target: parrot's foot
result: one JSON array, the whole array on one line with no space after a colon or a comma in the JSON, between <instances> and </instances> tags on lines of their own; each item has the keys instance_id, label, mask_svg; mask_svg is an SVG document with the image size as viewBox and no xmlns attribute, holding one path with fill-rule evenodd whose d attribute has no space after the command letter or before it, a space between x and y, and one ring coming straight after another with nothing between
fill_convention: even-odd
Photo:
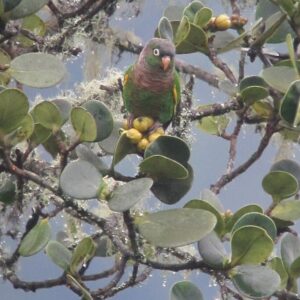
<instances>
[{"instance_id":1,"label":"parrot's foot","mask_svg":"<svg viewBox=\"0 0 300 300\"><path fill-rule=\"evenodd\" d=\"M163 124L158 121L155 121L151 127L150 127L148 132L150 133L148 134L151 134L155 132L160 128L163 128Z\"/></svg>"},{"instance_id":2,"label":"parrot's foot","mask_svg":"<svg viewBox=\"0 0 300 300\"><path fill-rule=\"evenodd\" d=\"M129 114L127 117L127 127L130 128L128 129L133 128L134 115L133 114Z\"/></svg>"}]
</instances>

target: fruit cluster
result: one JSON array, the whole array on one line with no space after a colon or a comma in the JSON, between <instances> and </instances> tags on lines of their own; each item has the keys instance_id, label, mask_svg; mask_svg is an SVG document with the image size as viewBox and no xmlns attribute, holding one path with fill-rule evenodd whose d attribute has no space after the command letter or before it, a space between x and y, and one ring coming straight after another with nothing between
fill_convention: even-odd
<instances>
[{"instance_id":1,"label":"fruit cluster","mask_svg":"<svg viewBox=\"0 0 300 300\"><path fill-rule=\"evenodd\" d=\"M160 136L164 135L165 133L163 128L161 127L156 128L152 130L151 129L154 124L154 120L152 118L145 116L133 119L133 127L129 129L127 129L128 126L127 121L124 127L125 128L124 132L129 139L130 139L132 143L137 145L137 149L139 152L143 152L149 144L155 140Z\"/></svg>"},{"instance_id":2,"label":"fruit cluster","mask_svg":"<svg viewBox=\"0 0 300 300\"><path fill-rule=\"evenodd\" d=\"M212 17L208 25L209 29L213 30L222 31L226 30L230 28L236 29L242 27L246 24L248 20L245 18L235 14L230 17L229 16L225 14L222 14L215 17Z\"/></svg>"}]
</instances>

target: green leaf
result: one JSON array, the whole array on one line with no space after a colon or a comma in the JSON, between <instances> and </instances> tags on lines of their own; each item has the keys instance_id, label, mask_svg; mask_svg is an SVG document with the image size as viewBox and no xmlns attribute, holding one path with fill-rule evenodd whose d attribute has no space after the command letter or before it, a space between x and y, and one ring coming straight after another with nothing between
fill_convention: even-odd
<instances>
[{"instance_id":1,"label":"green leaf","mask_svg":"<svg viewBox=\"0 0 300 300\"><path fill-rule=\"evenodd\" d=\"M189 21L184 21L183 26L183 29L180 24L177 31L173 29L177 26L172 24L173 30L176 33L175 38L176 54L184 54L196 52L200 51L205 54L209 53L208 52L208 37L205 31L201 28L191 23L185 23ZM174 20L173 23L177 23Z\"/></svg>"},{"instance_id":2,"label":"green leaf","mask_svg":"<svg viewBox=\"0 0 300 300\"><path fill-rule=\"evenodd\" d=\"M109 200L108 205L111 210L118 212L123 212L128 210L138 202L146 198L150 193L150 189L153 183L153 180L149 178L140 178L124 184L124 185L119 186L113 190L111 198Z\"/></svg>"},{"instance_id":3,"label":"green leaf","mask_svg":"<svg viewBox=\"0 0 300 300\"><path fill-rule=\"evenodd\" d=\"M18 251L21 256L31 256L43 250L49 241L51 237L51 229L47 219L43 219L34 226L28 233L24 238L21 243Z\"/></svg>"},{"instance_id":4,"label":"green leaf","mask_svg":"<svg viewBox=\"0 0 300 300\"><path fill-rule=\"evenodd\" d=\"M77 160L71 162L66 166L61 174L60 179L60 185L63 191L70 196L79 199L87 199L96 198L100 189L102 185L102 176L95 166L88 162L83 160Z\"/></svg>"},{"instance_id":5,"label":"green leaf","mask_svg":"<svg viewBox=\"0 0 300 300\"><path fill-rule=\"evenodd\" d=\"M285 20L284 15L280 10L279 6L270 0L266 0L262 1L259 1L256 7L256 14L255 16L256 20L263 18L266 24L265 32L271 28L269 36L267 40L268 43L277 43L284 42L286 37L286 33L292 33L294 37L295 34L292 29L287 20ZM281 26L276 26L274 30L271 25L276 24L276 20L282 16L283 20L279 25Z\"/></svg>"},{"instance_id":6,"label":"green leaf","mask_svg":"<svg viewBox=\"0 0 300 300\"><path fill-rule=\"evenodd\" d=\"M236 212L233 215L226 223L226 232L230 232L232 229L232 228L237 221L239 219L244 215L250 212L254 212L263 213L263 209L259 206L255 204L251 204L241 208Z\"/></svg>"},{"instance_id":7,"label":"green leaf","mask_svg":"<svg viewBox=\"0 0 300 300\"><path fill-rule=\"evenodd\" d=\"M94 240L94 241L96 245L95 256L102 257L106 257L114 255L117 251L114 245L110 239L105 235L101 235L101 237L97 239Z\"/></svg>"},{"instance_id":8,"label":"green leaf","mask_svg":"<svg viewBox=\"0 0 300 300\"><path fill-rule=\"evenodd\" d=\"M38 88L43 88L52 86L57 84L65 77L66 71L63 63L55 56L50 54L42 53L26 53L18 56L12 60L11 65L10 71L12 76L19 82L25 85Z\"/></svg>"},{"instance_id":9,"label":"green leaf","mask_svg":"<svg viewBox=\"0 0 300 300\"><path fill-rule=\"evenodd\" d=\"M115 152L113 157L112 164L112 169L116 165L122 160L129 154L136 153L136 147L126 135L124 132L120 137L117 144Z\"/></svg>"},{"instance_id":10,"label":"green leaf","mask_svg":"<svg viewBox=\"0 0 300 300\"><path fill-rule=\"evenodd\" d=\"M173 21L174 20L180 20L182 16L184 8L185 8L184 6L176 5L169 5L164 11L163 16L164 16L169 20Z\"/></svg>"},{"instance_id":11,"label":"green leaf","mask_svg":"<svg viewBox=\"0 0 300 300\"><path fill-rule=\"evenodd\" d=\"M181 20L180 22L176 21L174 21L171 23L173 30L173 32L176 32L174 42L176 43L174 44L179 44L184 41L187 37L190 31L190 24L187 17L184 16ZM175 28L176 30L173 29Z\"/></svg>"},{"instance_id":12,"label":"green leaf","mask_svg":"<svg viewBox=\"0 0 300 300\"><path fill-rule=\"evenodd\" d=\"M2 181L0 185L0 202L4 203L5 204L12 204L16 199L16 185L13 180L6 178L8 179L2 180Z\"/></svg>"},{"instance_id":13,"label":"green leaf","mask_svg":"<svg viewBox=\"0 0 300 300\"><path fill-rule=\"evenodd\" d=\"M288 89L291 83L292 82L298 79L298 77L293 68L285 66L272 66L270 67L262 70L261 75L263 78L267 83L269 85L273 88L283 93L285 93Z\"/></svg>"},{"instance_id":14,"label":"green leaf","mask_svg":"<svg viewBox=\"0 0 300 300\"><path fill-rule=\"evenodd\" d=\"M91 237L84 237L78 244L75 249L71 259L70 266L70 271L72 274L76 274L81 267L91 259L94 255L96 249L96 245L92 239Z\"/></svg>"},{"instance_id":15,"label":"green leaf","mask_svg":"<svg viewBox=\"0 0 300 300\"><path fill-rule=\"evenodd\" d=\"M225 115L220 115L222 116L209 116L202 118L198 121L197 126L199 129L209 134L216 135L220 135L225 130L229 123L230 119ZM208 108L211 106L209 105L202 105L197 109L201 110L203 108Z\"/></svg>"},{"instance_id":16,"label":"green leaf","mask_svg":"<svg viewBox=\"0 0 300 300\"><path fill-rule=\"evenodd\" d=\"M181 281L174 284L171 289L170 296L170 300L203 300L203 298L202 294L200 290L196 285L189 281Z\"/></svg>"},{"instance_id":17,"label":"green leaf","mask_svg":"<svg viewBox=\"0 0 300 300\"><path fill-rule=\"evenodd\" d=\"M141 235L153 245L161 247L177 247L187 245L198 241L211 232L216 224L216 219L214 215L207 211L199 209L179 208L181 209L174 209L161 211L153 213L145 214L142 216L136 217L135 222Z\"/></svg>"},{"instance_id":18,"label":"green leaf","mask_svg":"<svg viewBox=\"0 0 300 300\"><path fill-rule=\"evenodd\" d=\"M95 140L93 141L97 142L101 141L108 137L111 133L113 129L114 124L112 115L109 110L102 102L95 100L91 100L84 103L83 106L94 118L96 123L97 129L97 135Z\"/></svg>"},{"instance_id":19,"label":"green leaf","mask_svg":"<svg viewBox=\"0 0 300 300\"><path fill-rule=\"evenodd\" d=\"M196 0L197 1L193 1L188 5L187 5L183 11L183 15L186 16L189 22L193 23L193 22L198 11L204 6L201 2Z\"/></svg>"},{"instance_id":20,"label":"green leaf","mask_svg":"<svg viewBox=\"0 0 300 300\"><path fill-rule=\"evenodd\" d=\"M211 9L207 7L204 7L202 8L196 12L193 22L196 26L203 28L208 24L212 17L213 13Z\"/></svg>"},{"instance_id":21,"label":"green leaf","mask_svg":"<svg viewBox=\"0 0 300 300\"><path fill-rule=\"evenodd\" d=\"M174 179L160 178L159 180L155 181L151 189L151 190L156 197L162 202L166 204L174 204L178 202L190 189L192 185L193 179L193 171L192 167L188 164L184 166L186 167L188 171L188 175L186 178L182 179Z\"/></svg>"},{"instance_id":22,"label":"green leaf","mask_svg":"<svg viewBox=\"0 0 300 300\"><path fill-rule=\"evenodd\" d=\"M48 3L49 0L22 0L21 2L10 11L8 16L9 16L10 19L19 19L33 14L38 11L44 6Z\"/></svg>"},{"instance_id":23,"label":"green leaf","mask_svg":"<svg viewBox=\"0 0 300 300\"><path fill-rule=\"evenodd\" d=\"M295 9L293 0L277 0L277 2L280 6L282 8L287 12L289 16L293 16L295 12Z\"/></svg>"},{"instance_id":24,"label":"green leaf","mask_svg":"<svg viewBox=\"0 0 300 300\"><path fill-rule=\"evenodd\" d=\"M53 133L55 133L60 129L63 124L63 120L61 116L60 112L57 106L53 103L49 101L43 101L35 106L32 112L33 117L35 122L40 124L44 127L48 129L51 129Z\"/></svg>"},{"instance_id":25,"label":"green leaf","mask_svg":"<svg viewBox=\"0 0 300 300\"><path fill-rule=\"evenodd\" d=\"M243 296L248 297L252 299L261 299L269 297L275 293L279 289L280 283L280 276L273 270L265 266L255 265L243 265L235 267L231 272L232 281L234 285L237 289Z\"/></svg>"},{"instance_id":26,"label":"green leaf","mask_svg":"<svg viewBox=\"0 0 300 300\"><path fill-rule=\"evenodd\" d=\"M277 236L277 230L274 221L270 218L262 213L252 212L245 214L239 219L237 221L234 225L232 229L232 234L236 230L244 226L252 225L260 227L264 229L265 229L268 234L272 239L273 240L275 240Z\"/></svg>"},{"instance_id":27,"label":"green leaf","mask_svg":"<svg viewBox=\"0 0 300 300\"><path fill-rule=\"evenodd\" d=\"M0 92L0 139L2 139L3 135L11 132L19 127L22 121L26 116L28 112L29 108L29 103L27 98L24 93L17 89L6 89Z\"/></svg>"},{"instance_id":28,"label":"green leaf","mask_svg":"<svg viewBox=\"0 0 300 300\"><path fill-rule=\"evenodd\" d=\"M259 76L248 76L244 78L243 78L240 83L239 86L239 90L242 91L247 88L250 87L256 86L263 87L267 87L267 85L263 78Z\"/></svg>"},{"instance_id":29,"label":"green leaf","mask_svg":"<svg viewBox=\"0 0 300 300\"><path fill-rule=\"evenodd\" d=\"M59 142L66 142L66 137L65 133L61 130L60 130L55 133L55 137L52 133L47 140L42 143L44 144L42 144L45 150L51 155L54 160L60 152L61 150L59 144Z\"/></svg>"},{"instance_id":30,"label":"green leaf","mask_svg":"<svg viewBox=\"0 0 300 300\"><path fill-rule=\"evenodd\" d=\"M95 166L100 173L104 175L108 172L108 166L91 150L87 145L81 144L76 147L76 153L79 159L82 160L86 161Z\"/></svg>"},{"instance_id":31,"label":"green leaf","mask_svg":"<svg viewBox=\"0 0 300 300\"><path fill-rule=\"evenodd\" d=\"M9 11L18 5L22 0L5 0L3 1L4 3L4 10L5 12Z\"/></svg>"},{"instance_id":32,"label":"green leaf","mask_svg":"<svg viewBox=\"0 0 300 300\"><path fill-rule=\"evenodd\" d=\"M71 122L74 129L78 137L81 141L90 142L96 141L95 140L97 136L97 127L96 122L92 115L84 108L80 107L74 107L71 111Z\"/></svg>"},{"instance_id":33,"label":"green leaf","mask_svg":"<svg viewBox=\"0 0 300 300\"><path fill-rule=\"evenodd\" d=\"M279 275L281 280L280 289L285 289L288 281L288 275L283 264L283 262L281 258L279 257L274 257L269 261L267 262L267 266L278 273Z\"/></svg>"},{"instance_id":34,"label":"green leaf","mask_svg":"<svg viewBox=\"0 0 300 300\"><path fill-rule=\"evenodd\" d=\"M281 256L285 267L289 274L290 272L290 268L294 261L300 257L300 238L290 233L286 233L281 241Z\"/></svg>"},{"instance_id":35,"label":"green leaf","mask_svg":"<svg viewBox=\"0 0 300 300\"><path fill-rule=\"evenodd\" d=\"M251 86L242 90L241 95L241 96L243 100L246 104L251 105L255 102L263 99L269 96L269 93L267 89L263 87L259 86Z\"/></svg>"},{"instance_id":36,"label":"green leaf","mask_svg":"<svg viewBox=\"0 0 300 300\"><path fill-rule=\"evenodd\" d=\"M295 221L299 219L300 219L300 202L299 200L285 199L287 200L283 200L276 205L271 212L271 216L278 219L286 221Z\"/></svg>"},{"instance_id":37,"label":"green leaf","mask_svg":"<svg viewBox=\"0 0 300 300\"><path fill-rule=\"evenodd\" d=\"M198 249L201 256L204 262L210 266L214 268L223 268L226 263L228 260L227 254L224 246L222 242L218 236L215 232L216 231L213 231L199 241L198 242Z\"/></svg>"},{"instance_id":38,"label":"green leaf","mask_svg":"<svg viewBox=\"0 0 300 300\"><path fill-rule=\"evenodd\" d=\"M114 124L113 129L110 135L105 139L99 142L98 144L102 150L106 152L108 154L114 154L116 150L117 145L120 138L120 131L122 127L122 122L118 121L115 121Z\"/></svg>"},{"instance_id":39,"label":"green leaf","mask_svg":"<svg viewBox=\"0 0 300 300\"><path fill-rule=\"evenodd\" d=\"M181 139L177 137L169 136L160 136L147 147L144 153L144 158L147 158L154 155L162 155L183 164L187 163L190 157L190 151L188 145Z\"/></svg>"},{"instance_id":40,"label":"green leaf","mask_svg":"<svg viewBox=\"0 0 300 300\"><path fill-rule=\"evenodd\" d=\"M231 50L240 48L245 45L245 39L249 34L250 33L246 31L241 34L237 36L228 31L218 31L214 33L215 39L214 37L213 45L217 52L218 53L222 53L227 52Z\"/></svg>"},{"instance_id":41,"label":"green leaf","mask_svg":"<svg viewBox=\"0 0 300 300\"><path fill-rule=\"evenodd\" d=\"M296 194L299 188L298 185L298 180L291 174L287 172L283 171L271 171L263 178L262 185L265 192L269 194L273 197L275 201L290 197Z\"/></svg>"},{"instance_id":42,"label":"green leaf","mask_svg":"<svg viewBox=\"0 0 300 300\"><path fill-rule=\"evenodd\" d=\"M41 37L45 35L46 31L46 25L42 19L39 16L35 15L31 15L26 17L25 17L22 22L22 29L23 29L32 33L36 36L37 36ZM18 43L23 47L30 47L35 45L35 41L27 37L22 34L18 34L15 38Z\"/></svg>"},{"instance_id":43,"label":"green leaf","mask_svg":"<svg viewBox=\"0 0 300 300\"><path fill-rule=\"evenodd\" d=\"M43 143L49 138L52 133L52 131L51 130L46 128L40 124L39 125L38 123L34 125L34 130L31 136L30 135L29 143L32 148L34 148Z\"/></svg>"},{"instance_id":44,"label":"green leaf","mask_svg":"<svg viewBox=\"0 0 300 300\"><path fill-rule=\"evenodd\" d=\"M214 214L217 219L217 223L214 229L217 233L221 235L224 229L225 224L224 221L223 217L219 211L212 205L207 201L203 200L191 200L185 204L183 208L200 209L206 210Z\"/></svg>"},{"instance_id":45,"label":"green leaf","mask_svg":"<svg viewBox=\"0 0 300 300\"><path fill-rule=\"evenodd\" d=\"M265 230L261 228L256 226L249 225L240 228L233 232L231 242L232 255L231 264L232 266L244 264L258 264L262 262L267 259L270 255L273 249L274 244L271 238Z\"/></svg>"},{"instance_id":46,"label":"green leaf","mask_svg":"<svg viewBox=\"0 0 300 300\"><path fill-rule=\"evenodd\" d=\"M145 173L143 174L149 175L149 177L156 179L164 178L173 179L183 179L187 177L188 175L188 170L181 164L167 157L160 155L152 155L141 162L139 166L140 168L140 172Z\"/></svg>"},{"instance_id":47,"label":"green leaf","mask_svg":"<svg viewBox=\"0 0 300 300\"><path fill-rule=\"evenodd\" d=\"M59 111L63 122L64 123L69 120L72 107L71 102L65 99L55 99L50 102L54 104L55 104Z\"/></svg>"},{"instance_id":48,"label":"green leaf","mask_svg":"<svg viewBox=\"0 0 300 300\"><path fill-rule=\"evenodd\" d=\"M271 170L272 171L284 171L289 173L293 175L297 178L299 187L300 185L300 167L298 163L292 160L287 159L283 159L283 160L278 161L272 165Z\"/></svg>"},{"instance_id":49,"label":"green leaf","mask_svg":"<svg viewBox=\"0 0 300 300\"><path fill-rule=\"evenodd\" d=\"M76 290L79 290L82 294L82 299L80 300L93 300L93 298L88 290L81 285L83 284L79 284L81 283L71 275L70 274L66 274L66 277L68 286L70 286L76 288Z\"/></svg>"},{"instance_id":50,"label":"green leaf","mask_svg":"<svg viewBox=\"0 0 300 300\"><path fill-rule=\"evenodd\" d=\"M9 68L8 70L2 71L0 73L0 84L5 86L9 84L11 77L11 73L10 75ZM2 49L0 49L0 64L5 66L6 65L10 66L11 59L8 53L6 52Z\"/></svg>"},{"instance_id":51,"label":"green leaf","mask_svg":"<svg viewBox=\"0 0 300 300\"><path fill-rule=\"evenodd\" d=\"M65 246L60 243L56 241L52 240L48 244L45 250L47 255L54 263L65 271L68 271L71 261L72 253Z\"/></svg>"},{"instance_id":52,"label":"green leaf","mask_svg":"<svg viewBox=\"0 0 300 300\"><path fill-rule=\"evenodd\" d=\"M289 54L290 60L295 71L295 73L299 75L298 69L297 66L295 53L293 43L293 39L291 34L290 33L286 35L286 41Z\"/></svg>"},{"instance_id":53,"label":"green leaf","mask_svg":"<svg viewBox=\"0 0 300 300\"><path fill-rule=\"evenodd\" d=\"M34 130L34 123L33 119L30 114L27 114L24 118L19 125L17 129L12 132L4 137L4 143L5 145L10 147L14 146L23 141L29 138L32 134Z\"/></svg>"},{"instance_id":54,"label":"green leaf","mask_svg":"<svg viewBox=\"0 0 300 300\"><path fill-rule=\"evenodd\" d=\"M290 125L294 127L298 126L300 122L300 109L299 105L300 101L300 80L295 80L297 81L292 82L282 100L281 99L280 114L281 118L285 121Z\"/></svg>"},{"instance_id":55,"label":"green leaf","mask_svg":"<svg viewBox=\"0 0 300 300\"><path fill-rule=\"evenodd\" d=\"M167 39L171 41L173 40L173 30L170 22L166 17L162 17L159 22L158 29L159 37L162 38Z\"/></svg>"}]
</instances>

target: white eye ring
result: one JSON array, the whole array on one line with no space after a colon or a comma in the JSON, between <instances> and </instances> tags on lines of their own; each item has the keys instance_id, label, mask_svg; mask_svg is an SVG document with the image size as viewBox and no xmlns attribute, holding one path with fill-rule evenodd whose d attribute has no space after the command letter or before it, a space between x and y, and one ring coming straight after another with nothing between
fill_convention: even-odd
<instances>
[{"instance_id":1,"label":"white eye ring","mask_svg":"<svg viewBox=\"0 0 300 300\"><path fill-rule=\"evenodd\" d=\"M158 48L154 48L156 49L153 49L153 55L155 56L159 56L160 54L160 52Z\"/></svg>"}]
</instances>

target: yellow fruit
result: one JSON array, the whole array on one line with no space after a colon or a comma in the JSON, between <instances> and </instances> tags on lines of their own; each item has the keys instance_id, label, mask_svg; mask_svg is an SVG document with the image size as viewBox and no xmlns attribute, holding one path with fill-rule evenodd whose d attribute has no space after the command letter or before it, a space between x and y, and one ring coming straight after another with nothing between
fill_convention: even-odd
<instances>
[{"instance_id":1,"label":"yellow fruit","mask_svg":"<svg viewBox=\"0 0 300 300\"><path fill-rule=\"evenodd\" d=\"M131 141L131 142L136 144L139 143L142 138L142 134L137 130L134 128L132 128L126 131L126 135Z\"/></svg>"},{"instance_id":2,"label":"yellow fruit","mask_svg":"<svg viewBox=\"0 0 300 300\"><path fill-rule=\"evenodd\" d=\"M157 132L153 132L155 133L150 134L148 138L149 142L152 142L154 141L159 137L163 135Z\"/></svg>"},{"instance_id":3,"label":"yellow fruit","mask_svg":"<svg viewBox=\"0 0 300 300\"><path fill-rule=\"evenodd\" d=\"M152 118L148 117L137 117L139 118L135 118L133 122L133 127L139 131L141 132L145 132L154 124L154 120Z\"/></svg>"},{"instance_id":4,"label":"yellow fruit","mask_svg":"<svg viewBox=\"0 0 300 300\"><path fill-rule=\"evenodd\" d=\"M129 128L128 124L128 120L126 119L125 119L122 124L122 128L126 130L130 129Z\"/></svg>"},{"instance_id":5,"label":"yellow fruit","mask_svg":"<svg viewBox=\"0 0 300 300\"><path fill-rule=\"evenodd\" d=\"M141 139L141 140L137 145L138 150L142 152L144 151L149 144L149 143L148 139L144 138Z\"/></svg>"},{"instance_id":6,"label":"yellow fruit","mask_svg":"<svg viewBox=\"0 0 300 300\"><path fill-rule=\"evenodd\" d=\"M214 24L215 26L218 30L226 30L230 28L231 26L231 21L229 16L225 14L222 14L218 16L215 18Z\"/></svg>"},{"instance_id":7,"label":"yellow fruit","mask_svg":"<svg viewBox=\"0 0 300 300\"><path fill-rule=\"evenodd\" d=\"M166 134L165 133L164 129L161 127L159 127L153 132L158 133L162 135Z\"/></svg>"}]
</instances>

